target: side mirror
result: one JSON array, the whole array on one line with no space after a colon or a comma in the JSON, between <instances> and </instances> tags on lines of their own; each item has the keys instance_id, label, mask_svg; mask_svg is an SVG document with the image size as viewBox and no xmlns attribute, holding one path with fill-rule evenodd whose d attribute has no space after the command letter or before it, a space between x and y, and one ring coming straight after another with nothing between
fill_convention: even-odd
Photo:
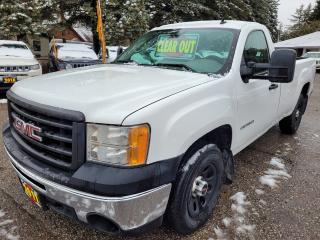
<instances>
[{"instance_id":1,"label":"side mirror","mask_svg":"<svg viewBox=\"0 0 320 240\"><path fill-rule=\"evenodd\" d=\"M249 79L256 79L269 80L270 82L281 83L289 83L293 81L296 63L297 54L295 50L285 49L280 49L282 50L277 50L272 53L270 64L265 64L250 62L246 65L245 64L241 65L240 73L245 83L249 82Z\"/></svg>"},{"instance_id":2,"label":"side mirror","mask_svg":"<svg viewBox=\"0 0 320 240\"><path fill-rule=\"evenodd\" d=\"M273 52L271 59L271 65L270 74L271 78L270 81L273 82L285 83L289 83L293 81L296 64L297 54L295 50L287 49L281 49ZM275 78L272 77L274 76Z\"/></svg>"}]
</instances>

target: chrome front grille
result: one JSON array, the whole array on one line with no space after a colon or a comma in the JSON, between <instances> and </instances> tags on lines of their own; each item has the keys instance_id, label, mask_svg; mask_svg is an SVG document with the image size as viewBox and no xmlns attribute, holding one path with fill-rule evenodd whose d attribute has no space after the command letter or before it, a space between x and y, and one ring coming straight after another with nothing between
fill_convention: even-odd
<instances>
[{"instance_id":1,"label":"chrome front grille","mask_svg":"<svg viewBox=\"0 0 320 240\"><path fill-rule=\"evenodd\" d=\"M79 68L93 65L95 64L85 63L75 63L71 65L73 66L71 67L75 68Z\"/></svg>"},{"instance_id":2,"label":"chrome front grille","mask_svg":"<svg viewBox=\"0 0 320 240\"><path fill-rule=\"evenodd\" d=\"M27 72L31 71L31 66L0 66L0 72Z\"/></svg>"},{"instance_id":3,"label":"chrome front grille","mask_svg":"<svg viewBox=\"0 0 320 240\"><path fill-rule=\"evenodd\" d=\"M8 92L8 107L11 129L13 136L20 146L28 153L37 159L44 163L67 170L75 169L81 165L84 161L85 155L85 126L83 114L71 111L58 109L50 107L46 107L34 105L22 100L19 100L12 92ZM42 129L34 134L42 140L40 141L34 138L17 128L15 123L15 119L22 120L24 123Z\"/></svg>"}]
</instances>

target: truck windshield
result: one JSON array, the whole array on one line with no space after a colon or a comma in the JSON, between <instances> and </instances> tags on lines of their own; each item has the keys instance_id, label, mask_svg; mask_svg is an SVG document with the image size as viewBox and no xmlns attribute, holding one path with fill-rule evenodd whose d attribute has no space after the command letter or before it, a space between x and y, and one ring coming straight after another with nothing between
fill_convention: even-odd
<instances>
[{"instance_id":1,"label":"truck windshield","mask_svg":"<svg viewBox=\"0 0 320 240\"><path fill-rule=\"evenodd\" d=\"M62 60L72 60L76 59L79 60L83 59L90 60L98 60L98 57L91 46L85 44L67 43L59 43L58 45L57 43L58 53L58 58Z\"/></svg>"},{"instance_id":2,"label":"truck windshield","mask_svg":"<svg viewBox=\"0 0 320 240\"><path fill-rule=\"evenodd\" d=\"M222 74L226 72L230 69L235 47L239 33L235 30L231 29L217 29L211 28L209 29L176 29L152 31L147 33L141 37L120 56L115 63L130 63L134 64L161 67L207 74Z\"/></svg>"},{"instance_id":3,"label":"truck windshield","mask_svg":"<svg viewBox=\"0 0 320 240\"><path fill-rule=\"evenodd\" d=\"M13 57L29 58L33 58L33 55L26 45L18 44L13 44L10 43L6 44L0 44L0 56Z\"/></svg>"}]
</instances>

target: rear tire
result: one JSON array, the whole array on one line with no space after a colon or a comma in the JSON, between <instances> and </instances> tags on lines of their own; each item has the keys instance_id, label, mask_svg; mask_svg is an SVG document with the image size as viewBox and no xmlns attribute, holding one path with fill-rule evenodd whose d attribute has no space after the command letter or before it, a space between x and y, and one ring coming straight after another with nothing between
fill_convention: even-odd
<instances>
[{"instance_id":1,"label":"rear tire","mask_svg":"<svg viewBox=\"0 0 320 240\"><path fill-rule=\"evenodd\" d=\"M279 122L279 126L282 133L291 135L294 134L295 134L299 127L302 119L302 117L305 112L307 105L308 101L308 97L301 94L298 100L298 102L293 112L290 116L286 117Z\"/></svg>"},{"instance_id":2,"label":"rear tire","mask_svg":"<svg viewBox=\"0 0 320 240\"><path fill-rule=\"evenodd\" d=\"M204 144L191 153L182 168L177 178L175 186L173 190L169 206L167 212L167 220L171 227L179 233L184 234L190 234L202 226L209 218L217 202L222 184L224 179L224 167L222 154L220 150L216 145L212 144L208 145Z\"/></svg>"}]
</instances>

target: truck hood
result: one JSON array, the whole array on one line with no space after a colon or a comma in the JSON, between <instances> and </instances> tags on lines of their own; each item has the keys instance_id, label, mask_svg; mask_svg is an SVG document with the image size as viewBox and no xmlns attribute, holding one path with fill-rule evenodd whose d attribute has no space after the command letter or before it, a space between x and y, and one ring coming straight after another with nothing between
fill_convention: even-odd
<instances>
[{"instance_id":1,"label":"truck hood","mask_svg":"<svg viewBox=\"0 0 320 240\"><path fill-rule=\"evenodd\" d=\"M206 75L181 71L139 66L109 64L83 68L82 70L73 70L44 75L40 77L30 78L15 84L11 90L16 94L23 98L43 104L71 110L79 111L84 113L87 122L110 124L121 124L128 115L144 107L169 96L208 81L213 80Z\"/></svg>"},{"instance_id":2,"label":"truck hood","mask_svg":"<svg viewBox=\"0 0 320 240\"><path fill-rule=\"evenodd\" d=\"M20 66L33 65L38 64L38 61L36 59L27 57L20 57L4 56L0 56L0 66Z\"/></svg>"}]
</instances>

